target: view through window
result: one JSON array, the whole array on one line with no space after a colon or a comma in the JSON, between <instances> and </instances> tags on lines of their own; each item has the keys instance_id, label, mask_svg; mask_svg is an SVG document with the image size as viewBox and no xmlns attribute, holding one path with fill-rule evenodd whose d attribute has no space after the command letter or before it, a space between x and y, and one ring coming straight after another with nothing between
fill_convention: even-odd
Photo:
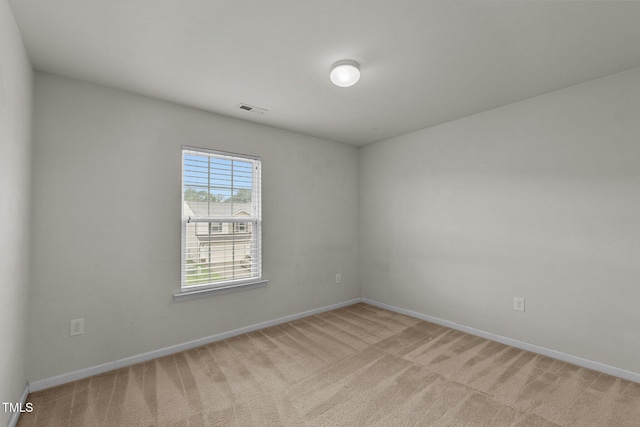
<instances>
[{"instance_id":1,"label":"view through window","mask_svg":"<svg viewBox=\"0 0 640 427\"><path fill-rule=\"evenodd\" d=\"M189 290L199 288L235 286L261 279L261 163L259 158L190 147L182 147L182 290Z\"/></svg>"}]
</instances>

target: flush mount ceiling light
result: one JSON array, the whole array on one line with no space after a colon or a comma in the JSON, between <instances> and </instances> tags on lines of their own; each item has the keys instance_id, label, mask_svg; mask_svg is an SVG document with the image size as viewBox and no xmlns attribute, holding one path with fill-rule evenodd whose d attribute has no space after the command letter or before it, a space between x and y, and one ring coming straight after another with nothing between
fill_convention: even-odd
<instances>
[{"instance_id":1,"label":"flush mount ceiling light","mask_svg":"<svg viewBox=\"0 0 640 427\"><path fill-rule=\"evenodd\" d=\"M359 65L357 62L350 60L342 60L333 64L330 75L330 79L336 86L343 87L349 87L357 83L360 77Z\"/></svg>"}]
</instances>

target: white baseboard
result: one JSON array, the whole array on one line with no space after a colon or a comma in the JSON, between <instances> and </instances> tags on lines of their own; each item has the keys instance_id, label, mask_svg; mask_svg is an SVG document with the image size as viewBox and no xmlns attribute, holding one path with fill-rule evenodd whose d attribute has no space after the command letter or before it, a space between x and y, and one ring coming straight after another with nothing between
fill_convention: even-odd
<instances>
[{"instance_id":1,"label":"white baseboard","mask_svg":"<svg viewBox=\"0 0 640 427\"><path fill-rule=\"evenodd\" d=\"M91 367L44 379L31 382L28 385L30 391L34 392L53 387L113 370L129 366L186 350L246 333L288 322L320 313L355 304L362 301L360 297L354 299L307 311L282 317L274 320L263 322L180 344L164 348Z\"/></svg>"},{"instance_id":2,"label":"white baseboard","mask_svg":"<svg viewBox=\"0 0 640 427\"><path fill-rule=\"evenodd\" d=\"M24 408L27 400L27 397L31 390L29 384L27 383L19 399L20 407L20 408ZM21 412L13 412L10 417L7 424L7 427L14 427L16 426L19 419L20 413Z\"/></svg>"},{"instance_id":3,"label":"white baseboard","mask_svg":"<svg viewBox=\"0 0 640 427\"><path fill-rule=\"evenodd\" d=\"M517 348L546 356L617 377L640 383L640 373L630 371L532 344L488 332L410 310L405 309L366 298L356 298L350 300L256 324L226 332L118 360L29 383L26 387L21 400L24 405L28 392L34 392L82 379L109 371L129 366L229 338L235 336L299 319L316 314L348 306L361 302L434 323ZM12 427L17 423L18 415L14 414L10 420L8 425Z\"/></svg>"},{"instance_id":4,"label":"white baseboard","mask_svg":"<svg viewBox=\"0 0 640 427\"><path fill-rule=\"evenodd\" d=\"M602 363L586 359L554 350L506 337L477 329L413 311L401 308L366 298L361 298L362 302L368 304L437 324L494 341L517 348L553 358L559 360L589 369L635 382L640 383L640 373L635 372L619 368Z\"/></svg>"}]
</instances>

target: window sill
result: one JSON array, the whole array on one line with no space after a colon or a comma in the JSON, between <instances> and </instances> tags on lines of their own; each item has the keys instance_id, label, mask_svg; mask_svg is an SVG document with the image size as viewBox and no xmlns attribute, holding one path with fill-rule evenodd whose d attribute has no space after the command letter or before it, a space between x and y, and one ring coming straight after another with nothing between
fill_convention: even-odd
<instances>
[{"instance_id":1,"label":"window sill","mask_svg":"<svg viewBox=\"0 0 640 427\"><path fill-rule=\"evenodd\" d=\"M205 288L183 291L173 294L174 302L182 301L227 293L267 286L269 280L263 279L253 281L235 284L231 284L227 286L216 287L212 288Z\"/></svg>"}]
</instances>

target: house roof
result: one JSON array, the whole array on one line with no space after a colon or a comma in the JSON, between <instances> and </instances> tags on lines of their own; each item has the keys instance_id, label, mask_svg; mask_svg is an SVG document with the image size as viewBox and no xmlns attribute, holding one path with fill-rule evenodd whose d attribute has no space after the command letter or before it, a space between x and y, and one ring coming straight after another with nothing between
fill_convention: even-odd
<instances>
[{"instance_id":1,"label":"house roof","mask_svg":"<svg viewBox=\"0 0 640 427\"><path fill-rule=\"evenodd\" d=\"M219 216L223 217L246 216L250 216L249 212L252 212L252 207L250 203L211 202L185 201L185 214L191 216Z\"/></svg>"}]
</instances>

